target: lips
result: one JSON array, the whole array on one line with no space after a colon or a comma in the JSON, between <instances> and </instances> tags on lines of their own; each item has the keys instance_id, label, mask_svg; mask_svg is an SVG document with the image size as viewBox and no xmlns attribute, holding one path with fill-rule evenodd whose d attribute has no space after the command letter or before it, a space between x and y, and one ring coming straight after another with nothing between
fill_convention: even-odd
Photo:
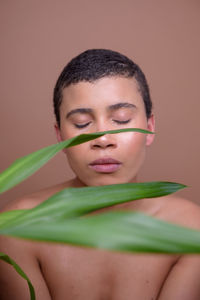
<instances>
[{"instance_id":1,"label":"lips","mask_svg":"<svg viewBox=\"0 0 200 300\"><path fill-rule=\"evenodd\" d=\"M102 158L95 160L89 164L89 167L93 169L95 171L101 173L112 173L118 170L120 167L122 163L121 162L116 160L112 158Z\"/></svg>"}]
</instances>

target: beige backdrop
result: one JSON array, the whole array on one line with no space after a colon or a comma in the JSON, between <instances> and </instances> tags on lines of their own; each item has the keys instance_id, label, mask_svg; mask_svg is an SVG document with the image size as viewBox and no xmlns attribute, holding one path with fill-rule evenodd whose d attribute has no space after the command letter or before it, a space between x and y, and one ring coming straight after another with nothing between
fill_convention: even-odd
<instances>
[{"instance_id":1,"label":"beige backdrop","mask_svg":"<svg viewBox=\"0 0 200 300\"><path fill-rule=\"evenodd\" d=\"M0 112L0 138L1 142L0 171L4 169L17 158L40 148L56 142L53 127L52 91L56 80L64 65L73 57L84 50L90 48L107 48L120 51L136 61L142 68L147 76L150 86L155 109L157 125L155 143L148 152L146 163L141 173L140 179L145 181L158 180L176 181L186 184L190 187L179 194L200 203L199 192L199 156L200 144L199 132L200 94L199 90L200 68L200 0L194 0L145 0L68 0L63 1L27 0L0 0L0 31L1 35L0 72L0 95L1 99ZM65 180L73 176L61 152L55 159L29 179L19 186L1 196L0 205L22 195Z\"/></svg>"}]
</instances>

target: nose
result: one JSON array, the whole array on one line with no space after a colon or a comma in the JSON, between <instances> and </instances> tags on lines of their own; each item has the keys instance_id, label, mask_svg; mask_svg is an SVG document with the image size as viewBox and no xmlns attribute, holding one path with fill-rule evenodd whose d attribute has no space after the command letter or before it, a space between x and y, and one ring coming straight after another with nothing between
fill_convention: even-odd
<instances>
[{"instance_id":1,"label":"nose","mask_svg":"<svg viewBox=\"0 0 200 300\"><path fill-rule=\"evenodd\" d=\"M117 147L116 139L115 138L113 133L113 135L111 134L107 134L105 135L100 137L96 139L91 141L91 148L94 149L102 149L113 148L113 149Z\"/></svg>"}]
</instances>

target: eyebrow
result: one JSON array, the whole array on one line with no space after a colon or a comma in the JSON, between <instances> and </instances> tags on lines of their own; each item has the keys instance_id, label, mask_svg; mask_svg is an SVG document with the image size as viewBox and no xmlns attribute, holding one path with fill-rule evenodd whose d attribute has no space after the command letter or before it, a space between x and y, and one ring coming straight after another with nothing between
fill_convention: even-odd
<instances>
[{"instance_id":1,"label":"eyebrow","mask_svg":"<svg viewBox=\"0 0 200 300\"><path fill-rule=\"evenodd\" d=\"M74 109L67 113L66 118L68 118L72 115L77 113L86 114L92 113L93 110L89 108L76 108L78 109Z\"/></svg>"},{"instance_id":2,"label":"eyebrow","mask_svg":"<svg viewBox=\"0 0 200 300\"><path fill-rule=\"evenodd\" d=\"M113 105L111 105L108 107L110 111L111 110L116 110L122 108L136 108L136 106L134 104L126 102L119 102L121 103L117 103Z\"/></svg>"},{"instance_id":3,"label":"eyebrow","mask_svg":"<svg viewBox=\"0 0 200 300\"><path fill-rule=\"evenodd\" d=\"M108 106L108 110L117 110L121 108L136 108L136 106L134 104L126 102L122 102L118 103ZM74 109L67 113L66 118L68 118L72 115L77 113L84 114L89 114L93 112L93 109L89 108L76 108L78 109Z\"/></svg>"}]
</instances>

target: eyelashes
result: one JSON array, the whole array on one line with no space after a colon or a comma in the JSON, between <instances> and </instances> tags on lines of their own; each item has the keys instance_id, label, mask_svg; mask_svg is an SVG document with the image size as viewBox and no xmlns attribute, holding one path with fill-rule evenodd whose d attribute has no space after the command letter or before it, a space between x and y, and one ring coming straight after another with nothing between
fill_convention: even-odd
<instances>
[{"instance_id":1,"label":"eyelashes","mask_svg":"<svg viewBox=\"0 0 200 300\"><path fill-rule=\"evenodd\" d=\"M83 128L87 127L91 122L86 122L88 123L80 124L74 124L75 127L80 129Z\"/></svg>"},{"instance_id":2,"label":"eyelashes","mask_svg":"<svg viewBox=\"0 0 200 300\"><path fill-rule=\"evenodd\" d=\"M122 120L124 121L116 120L111 120L117 124L121 125L129 123L131 120L132 119L127 119L129 120ZM86 127L92 122L86 122L88 123L80 124L74 124L75 127L79 129L81 129Z\"/></svg>"},{"instance_id":3,"label":"eyelashes","mask_svg":"<svg viewBox=\"0 0 200 300\"><path fill-rule=\"evenodd\" d=\"M120 124L125 124L129 123L131 119L127 119L129 120L122 120L124 121L117 120L113 120L115 123Z\"/></svg>"}]
</instances>

